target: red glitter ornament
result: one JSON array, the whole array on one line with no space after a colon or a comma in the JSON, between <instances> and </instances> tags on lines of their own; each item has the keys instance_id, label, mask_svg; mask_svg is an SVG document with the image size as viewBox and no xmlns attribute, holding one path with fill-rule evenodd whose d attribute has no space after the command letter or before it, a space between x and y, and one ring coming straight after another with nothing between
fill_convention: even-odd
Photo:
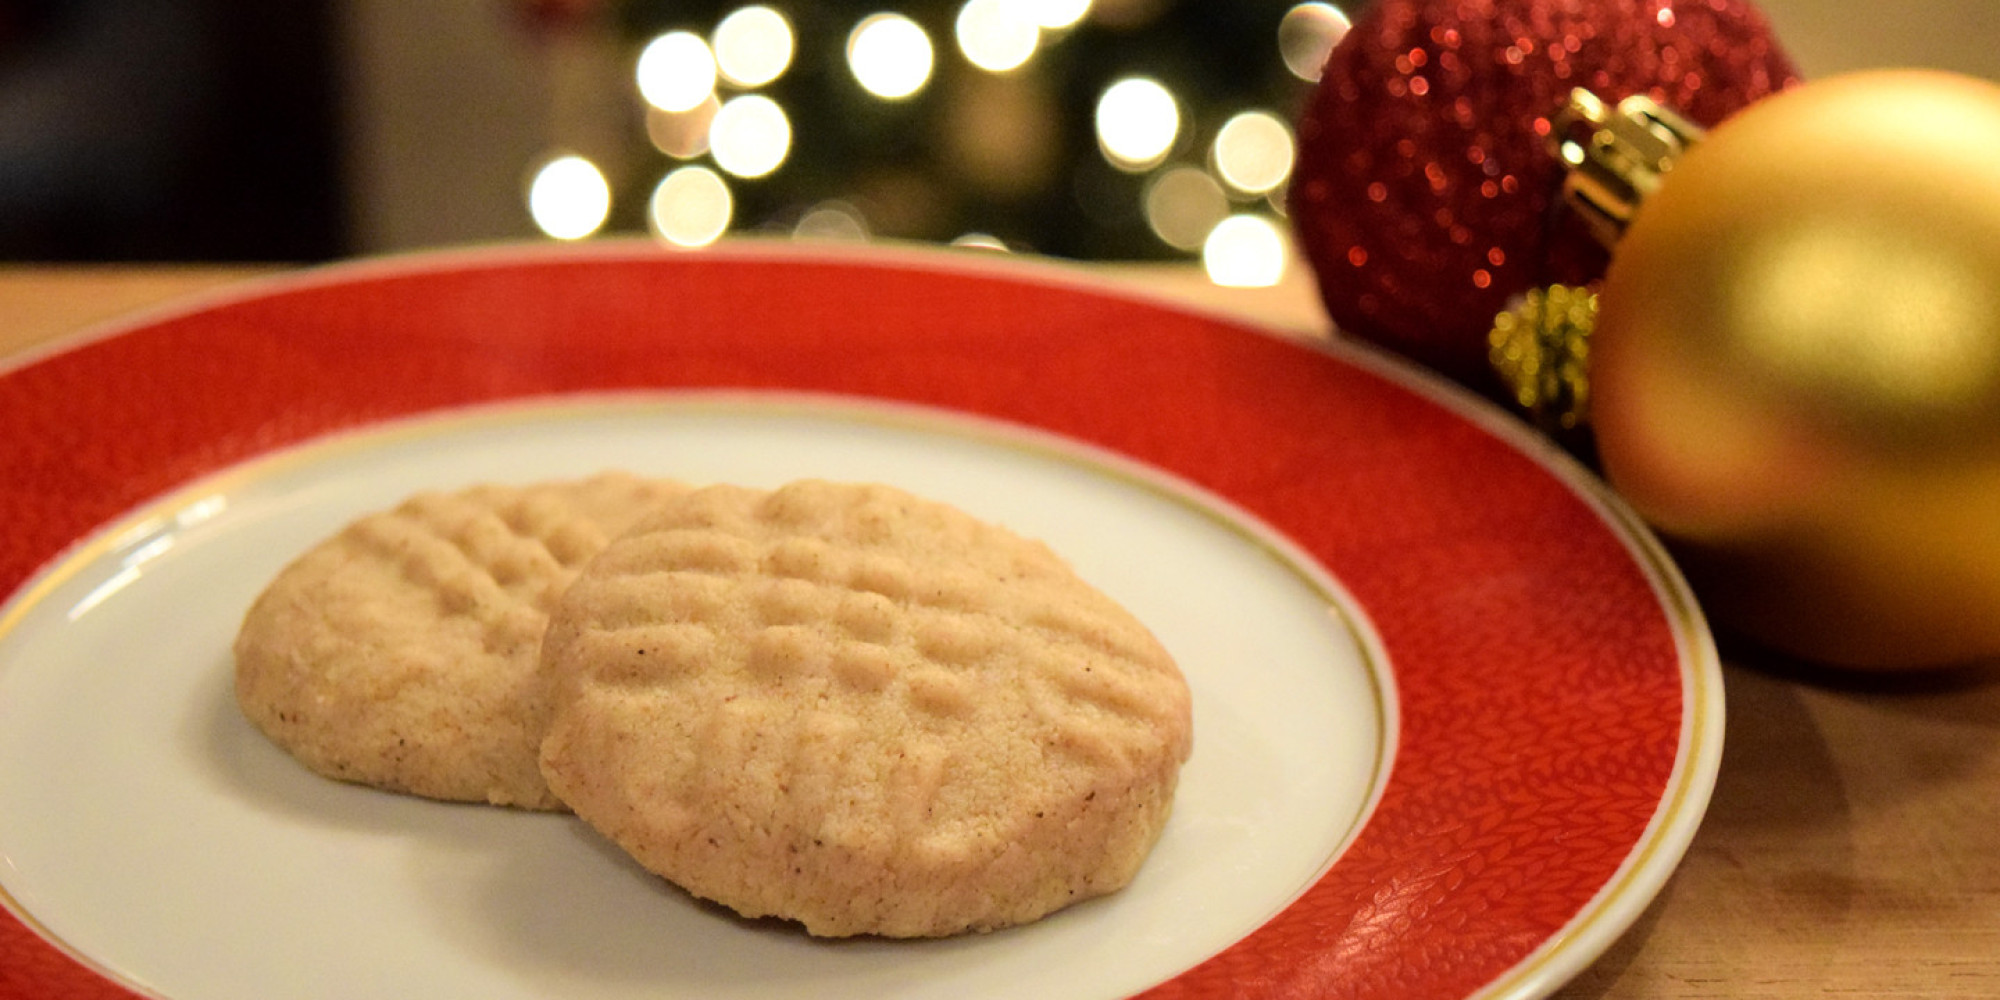
<instances>
[{"instance_id":1,"label":"red glitter ornament","mask_svg":"<svg viewBox=\"0 0 2000 1000\"><path fill-rule=\"evenodd\" d=\"M1290 195L1291 216L1331 317L1342 331L1383 344L1484 393L1500 392L1487 361L1486 332L1513 296L1546 284L1584 285L1602 276L1608 255L1579 219L1562 208L1563 165L1547 151L1552 117L1565 106L1572 88L1584 87L1609 103L1642 93L1702 126L1712 126L1739 108L1798 81L1798 73L1776 43L1761 12L1743 0L1381 0L1365 11L1331 54L1298 128L1299 152Z\"/></svg>"}]
</instances>

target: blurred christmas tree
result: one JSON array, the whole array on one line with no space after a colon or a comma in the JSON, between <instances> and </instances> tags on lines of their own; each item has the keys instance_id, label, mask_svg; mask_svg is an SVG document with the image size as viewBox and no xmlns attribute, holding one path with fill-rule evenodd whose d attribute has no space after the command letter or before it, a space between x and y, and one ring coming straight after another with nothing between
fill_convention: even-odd
<instances>
[{"instance_id":1,"label":"blurred christmas tree","mask_svg":"<svg viewBox=\"0 0 2000 1000\"><path fill-rule=\"evenodd\" d=\"M678 243L701 244L725 231L937 241L989 241L1049 255L1096 259L1187 257L1232 215L1264 220L1275 234L1292 153L1289 125L1347 19L1331 4L1273 0L1210 3L1163 0L827 0L746 5L739 0L629 0L606 7L570 0L532 5L545 15L590 16L614 35L631 80L632 146L610 177L609 229L656 232Z\"/></svg>"}]
</instances>

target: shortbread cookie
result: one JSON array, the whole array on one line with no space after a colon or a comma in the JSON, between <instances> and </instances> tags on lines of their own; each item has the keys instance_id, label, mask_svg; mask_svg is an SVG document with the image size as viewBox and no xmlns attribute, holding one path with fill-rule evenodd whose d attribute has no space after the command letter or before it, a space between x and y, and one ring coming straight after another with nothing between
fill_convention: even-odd
<instances>
[{"instance_id":1,"label":"shortbread cookie","mask_svg":"<svg viewBox=\"0 0 2000 1000\"><path fill-rule=\"evenodd\" d=\"M540 688L532 681L548 610L585 562L647 511L684 488L618 472L586 479L524 486L481 485L457 493L420 493L394 509L361 518L284 568L250 608L235 643L237 697L243 713L273 740L313 770L327 776L424 796L550 810L563 808L541 777L537 762L542 712L527 701Z\"/></svg>"},{"instance_id":2,"label":"shortbread cookie","mask_svg":"<svg viewBox=\"0 0 2000 1000\"><path fill-rule=\"evenodd\" d=\"M890 487L804 481L770 492L723 486L696 490L668 504L593 560L553 611L542 659L553 714L540 761L550 785L578 815L665 879L749 917L789 917L814 935L937 936L1016 925L1128 884L1160 835L1191 740L1189 689L1171 657L1139 620L1081 580L1047 546Z\"/></svg>"}]
</instances>

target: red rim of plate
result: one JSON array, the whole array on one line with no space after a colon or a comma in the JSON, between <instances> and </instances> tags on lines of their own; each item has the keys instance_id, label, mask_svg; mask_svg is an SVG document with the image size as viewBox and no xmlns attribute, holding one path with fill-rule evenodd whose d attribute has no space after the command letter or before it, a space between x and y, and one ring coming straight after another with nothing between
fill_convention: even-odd
<instances>
[{"instance_id":1,"label":"red rim of plate","mask_svg":"<svg viewBox=\"0 0 2000 1000\"><path fill-rule=\"evenodd\" d=\"M0 375L0 591L10 595L77 542L140 504L195 478L291 444L393 418L493 401L631 389L797 390L930 405L1028 425L1117 451L1223 496L1286 534L1344 584L1379 634L1397 690L1401 736L1376 809L1324 876L1265 926L1148 993L1155 996L1339 997L1411 1000L1540 996L1570 977L1634 920L1677 862L1706 803L1720 752L1720 671L1696 606L1658 546L1588 475L1498 413L1427 376L1354 346L1311 347L1232 321L1106 292L1066 267L969 260L966 254L914 249L841 253L748 245L688 254L617 243L589 248L509 247L346 264L249 284L199 306L105 329ZM0 907L0 996L130 994Z\"/></svg>"}]
</instances>

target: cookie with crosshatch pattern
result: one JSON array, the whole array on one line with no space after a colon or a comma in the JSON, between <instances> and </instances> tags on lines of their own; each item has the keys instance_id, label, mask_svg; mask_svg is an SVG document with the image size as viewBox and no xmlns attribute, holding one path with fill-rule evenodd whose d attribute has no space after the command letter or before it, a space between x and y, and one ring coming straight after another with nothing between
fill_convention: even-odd
<instances>
[{"instance_id":1,"label":"cookie with crosshatch pattern","mask_svg":"<svg viewBox=\"0 0 2000 1000\"><path fill-rule=\"evenodd\" d=\"M542 655L552 714L541 762L550 785L578 815L667 881L746 916L798 920L812 936L940 936L1016 925L1129 883L1159 836L1192 741L1189 689L1168 652L1134 616L1082 580L1045 545L888 486L802 481L769 492L729 486L701 488L671 502L590 562L553 612Z\"/></svg>"},{"instance_id":2,"label":"cookie with crosshatch pattern","mask_svg":"<svg viewBox=\"0 0 2000 1000\"><path fill-rule=\"evenodd\" d=\"M541 690L533 679L548 611L585 562L650 509L685 488L673 483L609 471L585 479L417 493L393 509L364 516L302 555L279 573L249 608L234 644L236 696L242 711L261 731L311 769L330 777L433 798L552 810L563 808L542 779L538 764L542 712L528 700Z\"/></svg>"}]
</instances>

